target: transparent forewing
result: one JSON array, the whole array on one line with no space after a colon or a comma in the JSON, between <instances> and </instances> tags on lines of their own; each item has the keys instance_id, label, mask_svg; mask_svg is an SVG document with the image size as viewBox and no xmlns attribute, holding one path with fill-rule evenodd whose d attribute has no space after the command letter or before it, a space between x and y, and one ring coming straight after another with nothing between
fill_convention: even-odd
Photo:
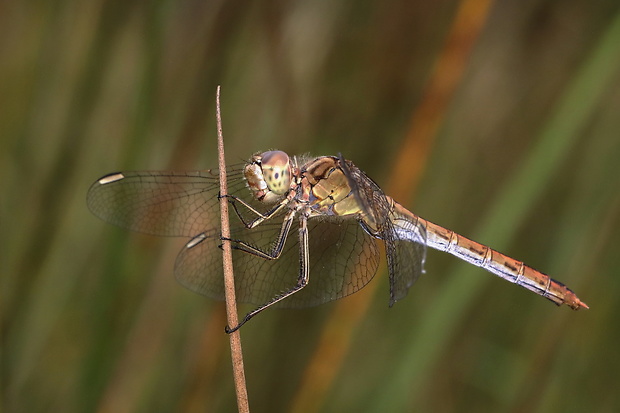
<instances>
[{"instance_id":1,"label":"transparent forewing","mask_svg":"<svg viewBox=\"0 0 620 413\"><path fill-rule=\"evenodd\" d=\"M218 195L219 191L219 178L217 170L205 170L201 171L177 172L144 171L115 173L105 176L94 183L88 191L87 200L88 207L95 215L112 224L135 231L160 236L181 236L192 237L203 232L219 234L220 225ZM227 168L229 194L242 193L244 197L250 195L243 178L243 164Z\"/></svg>"},{"instance_id":2,"label":"transparent forewing","mask_svg":"<svg viewBox=\"0 0 620 413\"><path fill-rule=\"evenodd\" d=\"M370 281L376 272L380 260L375 240L364 231L354 219L331 218L325 219L321 217L308 220L309 238L309 283L304 289L279 303L278 307L295 308L312 306L338 299L358 291ZM296 285L300 269L299 253L298 222L296 217L281 256L275 260L265 260L243 251L233 250L233 261L237 299L242 302L264 304L279 294L288 291ZM199 237L190 242L179 255L175 267L175 275L181 284L194 291L213 298L222 299L224 295L222 275L220 241L212 237ZM267 251L274 241L280 229L283 218L279 215L251 230L244 230L237 233L238 239Z\"/></svg>"}]
</instances>

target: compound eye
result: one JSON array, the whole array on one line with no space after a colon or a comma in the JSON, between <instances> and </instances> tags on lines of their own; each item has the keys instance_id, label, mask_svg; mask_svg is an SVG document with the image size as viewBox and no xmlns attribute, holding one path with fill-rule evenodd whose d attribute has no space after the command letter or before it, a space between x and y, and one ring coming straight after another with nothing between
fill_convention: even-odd
<instances>
[{"instance_id":1,"label":"compound eye","mask_svg":"<svg viewBox=\"0 0 620 413\"><path fill-rule=\"evenodd\" d=\"M285 195L290 188L291 182L291 171L289 157L284 151L269 151L261 154L261 167L265 181L269 190L278 195Z\"/></svg>"}]
</instances>

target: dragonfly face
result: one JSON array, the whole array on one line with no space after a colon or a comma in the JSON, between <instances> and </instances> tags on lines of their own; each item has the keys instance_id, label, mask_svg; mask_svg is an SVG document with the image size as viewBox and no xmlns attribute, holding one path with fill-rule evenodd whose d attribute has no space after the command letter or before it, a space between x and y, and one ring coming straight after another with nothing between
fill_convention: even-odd
<instances>
[{"instance_id":1,"label":"dragonfly face","mask_svg":"<svg viewBox=\"0 0 620 413\"><path fill-rule=\"evenodd\" d=\"M251 162L247 164L244 170L244 174L250 189L257 200L267 203L272 203L291 189L291 184L292 174L289 156L284 151L269 151L258 155L254 155Z\"/></svg>"},{"instance_id":2,"label":"dragonfly face","mask_svg":"<svg viewBox=\"0 0 620 413\"><path fill-rule=\"evenodd\" d=\"M283 151L268 151L254 156L246 164L227 167L229 193L227 197L231 206L231 239L238 301L260 304L257 309L247 314L240 324L226 331L234 331L255 315L270 306L307 307L338 299L358 291L372 279L378 268L379 258L377 239L384 242L387 258L390 288L390 306L404 296L423 271L427 245L454 255L538 294L559 305L565 304L574 309L587 308L570 289L533 268L415 215L383 193L377 184L351 162L341 157L291 158ZM223 299L224 293L220 248L222 242L219 225L219 179L217 171L204 170L192 172L126 172L110 174L96 181L88 191L87 204L96 216L121 227L154 235L191 237L177 258L174 272L178 281L191 290L210 297Z\"/></svg>"}]
</instances>

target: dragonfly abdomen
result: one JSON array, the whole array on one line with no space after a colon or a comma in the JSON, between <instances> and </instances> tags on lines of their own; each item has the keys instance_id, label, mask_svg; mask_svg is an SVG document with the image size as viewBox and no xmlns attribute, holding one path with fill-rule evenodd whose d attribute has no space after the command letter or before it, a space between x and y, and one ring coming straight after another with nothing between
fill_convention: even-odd
<instances>
[{"instance_id":1,"label":"dragonfly abdomen","mask_svg":"<svg viewBox=\"0 0 620 413\"><path fill-rule=\"evenodd\" d=\"M484 245L480 244L454 232L425 220L418 218L425 225L427 234L427 245L432 248L447 252L461 259L486 270L508 281L516 284L548 299L558 305L566 304L573 309L588 308L572 291L563 284L551 278L547 275L528 266L522 262L509 257Z\"/></svg>"}]
</instances>

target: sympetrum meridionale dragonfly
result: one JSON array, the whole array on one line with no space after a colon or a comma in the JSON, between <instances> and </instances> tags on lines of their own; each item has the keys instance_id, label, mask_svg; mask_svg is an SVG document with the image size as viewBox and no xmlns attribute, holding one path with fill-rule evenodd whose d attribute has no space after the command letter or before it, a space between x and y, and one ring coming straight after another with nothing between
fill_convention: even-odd
<instances>
[{"instance_id":1,"label":"sympetrum meridionale dragonfly","mask_svg":"<svg viewBox=\"0 0 620 413\"><path fill-rule=\"evenodd\" d=\"M269 151L253 156L249 162L227 167L229 194L235 285L238 301L260 305L235 326L226 330L231 333L267 307L308 307L338 299L358 291L372 279L378 268L379 254L376 239L385 243L390 285L390 307L404 296L423 271L427 246L447 252L538 294L559 305L564 304L575 310L588 307L567 287L525 264L419 217L406 209L384 193L374 181L352 163L341 156L291 157L281 151ZM95 215L117 226L148 234L191 238L177 257L174 272L179 283L196 292L217 299L224 299L219 208L219 179L217 169L191 172L123 172L106 175L92 185L87 196L88 206Z\"/></svg>"}]
</instances>

